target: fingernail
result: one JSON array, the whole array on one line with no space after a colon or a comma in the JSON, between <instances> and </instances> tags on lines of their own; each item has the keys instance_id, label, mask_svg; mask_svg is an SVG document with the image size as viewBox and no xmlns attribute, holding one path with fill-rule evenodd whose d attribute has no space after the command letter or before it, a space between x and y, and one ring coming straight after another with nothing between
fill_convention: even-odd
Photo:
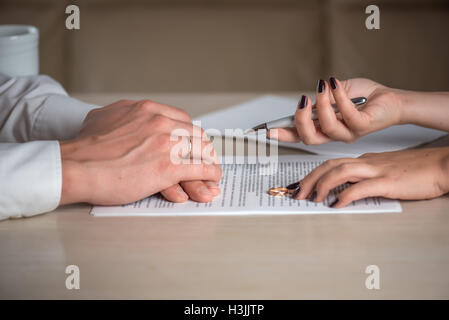
<instances>
[{"instance_id":1,"label":"fingernail","mask_svg":"<svg viewBox=\"0 0 449 320\"><path fill-rule=\"evenodd\" d=\"M329 207L333 208L336 204L338 202L338 198L336 198L330 205L329 203Z\"/></svg>"},{"instance_id":2,"label":"fingernail","mask_svg":"<svg viewBox=\"0 0 449 320\"><path fill-rule=\"evenodd\" d=\"M292 196L295 200L296 199L301 189L301 188L299 185L294 192Z\"/></svg>"},{"instance_id":3,"label":"fingernail","mask_svg":"<svg viewBox=\"0 0 449 320\"><path fill-rule=\"evenodd\" d=\"M303 109L306 106L307 102L307 97L304 95L302 95L300 101L298 105L299 109Z\"/></svg>"},{"instance_id":4,"label":"fingernail","mask_svg":"<svg viewBox=\"0 0 449 320\"><path fill-rule=\"evenodd\" d=\"M290 190L295 189L299 186L300 182L299 181L294 183L293 183L287 186L286 188Z\"/></svg>"},{"instance_id":5,"label":"fingernail","mask_svg":"<svg viewBox=\"0 0 449 320\"><path fill-rule=\"evenodd\" d=\"M210 192L215 196L220 194L220 190L217 183L212 181L207 181L205 183L209 189Z\"/></svg>"},{"instance_id":6,"label":"fingernail","mask_svg":"<svg viewBox=\"0 0 449 320\"><path fill-rule=\"evenodd\" d=\"M317 195L317 192L315 191L314 190L311 196L310 195L309 201L314 201Z\"/></svg>"},{"instance_id":7,"label":"fingernail","mask_svg":"<svg viewBox=\"0 0 449 320\"><path fill-rule=\"evenodd\" d=\"M205 196L208 196L212 195L208 188L206 186L202 186L198 189L198 193Z\"/></svg>"},{"instance_id":8,"label":"fingernail","mask_svg":"<svg viewBox=\"0 0 449 320\"><path fill-rule=\"evenodd\" d=\"M324 90L325 84L324 80L320 79L318 82L318 86L317 87L318 93L322 93Z\"/></svg>"},{"instance_id":9,"label":"fingernail","mask_svg":"<svg viewBox=\"0 0 449 320\"><path fill-rule=\"evenodd\" d=\"M188 195L185 192L182 187L178 185L176 189L177 192L179 196L180 196L184 199L188 199Z\"/></svg>"},{"instance_id":10,"label":"fingernail","mask_svg":"<svg viewBox=\"0 0 449 320\"><path fill-rule=\"evenodd\" d=\"M213 189L218 189L218 184L216 182L212 181L208 181L204 183L206 184L208 188Z\"/></svg>"},{"instance_id":11,"label":"fingernail","mask_svg":"<svg viewBox=\"0 0 449 320\"><path fill-rule=\"evenodd\" d=\"M334 77L330 77L329 82L330 80L330 84L332 88L332 89L336 89L337 88L337 84L335 79Z\"/></svg>"}]
</instances>

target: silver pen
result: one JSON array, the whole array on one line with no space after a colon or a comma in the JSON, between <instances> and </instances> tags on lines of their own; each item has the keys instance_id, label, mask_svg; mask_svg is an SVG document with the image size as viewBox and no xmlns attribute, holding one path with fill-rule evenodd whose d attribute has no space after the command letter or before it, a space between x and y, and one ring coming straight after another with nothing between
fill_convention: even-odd
<instances>
[{"instance_id":1,"label":"silver pen","mask_svg":"<svg viewBox=\"0 0 449 320\"><path fill-rule=\"evenodd\" d=\"M289 116L258 125L252 128L253 131L264 130L262 129L268 130L274 128L280 128L295 127L294 115ZM367 99L364 97L357 97L351 99L355 106L359 107L367 102ZM312 111L312 120L317 120L318 118L317 110L315 107ZM332 107L335 113L340 113L336 104L332 104Z\"/></svg>"}]
</instances>

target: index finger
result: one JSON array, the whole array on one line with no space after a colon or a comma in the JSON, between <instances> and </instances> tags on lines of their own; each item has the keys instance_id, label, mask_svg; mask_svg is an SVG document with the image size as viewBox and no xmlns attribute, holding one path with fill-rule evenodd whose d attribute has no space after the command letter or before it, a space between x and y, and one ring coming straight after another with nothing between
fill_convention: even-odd
<instances>
[{"instance_id":1,"label":"index finger","mask_svg":"<svg viewBox=\"0 0 449 320\"><path fill-rule=\"evenodd\" d=\"M307 198L314 190L317 183L322 176L332 169L344 163L349 162L353 162L357 159L349 158L341 158L339 159L331 159L326 161L314 169L307 175L303 178L300 184L300 191L297 196L296 199L302 200Z\"/></svg>"}]
</instances>

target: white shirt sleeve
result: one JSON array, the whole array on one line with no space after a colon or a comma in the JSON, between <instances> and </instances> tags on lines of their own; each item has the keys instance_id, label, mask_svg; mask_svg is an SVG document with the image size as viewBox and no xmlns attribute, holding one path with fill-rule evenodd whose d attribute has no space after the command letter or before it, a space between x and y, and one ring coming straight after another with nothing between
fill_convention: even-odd
<instances>
[{"instance_id":1,"label":"white shirt sleeve","mask_svg":"<svg viewBox=\"0 0 449 320\"><path fill-rule=\"evenodd\" d=\"M62 183L61 157L58 140L67 140L75 137L78 132L87 113L98 106L90 105L69 97L60 84L46 76L19 77L12 78L0 74L0 220L10 217L28 216L53 210L58 206L60 200Z\"/></svg>"},{"instance_id":2,"label":"white shirt sleeve","mask_svg":"<svg viewBox=\"0 0 449 320\"><path fill-rule=\"evenodd\" d=\"M60 150L58 141L35 141L23 143L0 143L0 220L13 217L29 216L54 210L58 205L60 200L62 184L62 178Z\"/></svg>"}]
</instances>

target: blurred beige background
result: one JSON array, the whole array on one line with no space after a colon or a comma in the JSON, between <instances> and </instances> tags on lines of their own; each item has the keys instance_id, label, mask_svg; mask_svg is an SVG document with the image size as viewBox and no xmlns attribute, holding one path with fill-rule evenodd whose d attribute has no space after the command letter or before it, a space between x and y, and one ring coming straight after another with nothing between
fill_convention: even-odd
<instances>
[{"instance_id":1,"label":"blurred beige background","mask_svg":"<svg viewBox=\"0 0 449 320\"><path fill-rule=\"evenodd\" d=\"M449 90L449 43L447 34L449 30L449 1L428 0L414 1L385 1L330 0L314 1L268 0L94 0L75 1L54 0L0 0L0 24L33 24L41 31L40 53L41 73L49 74L60 82L71 92L214 92L251 91L256 92L313 90L317 79L335 76L341 79L360 76L368 77L394 87L425 90ZM65 7L69 4L78 4L81 12L81 30L65 30ZM378 5L381 12L381 30L367 30L365 26L365 8L369 3Z\"/></svg>"}]
</instances>

